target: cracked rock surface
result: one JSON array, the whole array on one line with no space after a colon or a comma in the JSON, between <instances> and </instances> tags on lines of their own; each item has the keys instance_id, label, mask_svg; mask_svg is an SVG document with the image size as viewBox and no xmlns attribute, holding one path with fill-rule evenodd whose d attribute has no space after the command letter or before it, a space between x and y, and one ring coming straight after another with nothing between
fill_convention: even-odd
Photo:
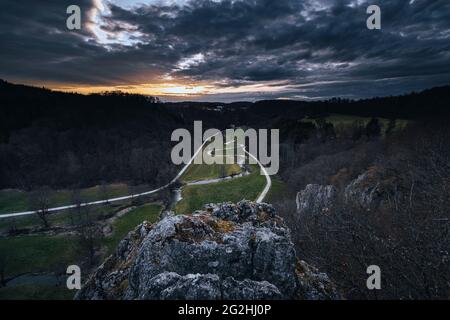
<instances>
[{"instance_id":1,"label":"cracked rock surface","mask_svg":"<svg viewBox=\"0 0 450 320\"><path fill-rule=\"evenodd\" d=\"M191 215L180 215L166 214L158 223L151 225L145 222L132 231L119 244L115 253L106 260L91 277L77 294L75 299L185 299L189 300L204 299L236 299L334 299L339 297L328 277L298 259L287 227L271 205L242 201L237 204L226 203L206 205L203 210Z\"/></svg>"}]
</instances>

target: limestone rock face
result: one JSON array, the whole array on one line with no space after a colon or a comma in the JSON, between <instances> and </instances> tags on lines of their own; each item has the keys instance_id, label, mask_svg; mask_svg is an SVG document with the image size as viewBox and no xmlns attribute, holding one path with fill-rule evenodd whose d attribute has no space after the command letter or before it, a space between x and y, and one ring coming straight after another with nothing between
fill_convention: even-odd
<instances>
[{"instance_id":1,"label":"limestone rock face","mask_svg":"<svg viewBox=\"0 0 450 320\"><path fill-rule=\"evenodd\" d=\"M297 207L297 211L301 214L311 214L316 215L331 210L335 202L336 198L336 187L329 185L326 186L314 184L306 185L306 188L298 193L296 199Z\"/></svg>"},{"instance_id":2,"label":"limestone rock face","mask_svg":"<svg viewBox=\"0 0 450 320\"><path fill-rule=\"evenodd\" d=\"M350 182L345 188L343 194L343 203L368 210L375 209L384 205L389 194L395 187L395 182L392 177L384 177L382 173L377 167L372 167ZM331 185L324 185L310 184L303 190L297 193L296 201L297 205L297 212L300 217L306 215L314 215L331 212L335 209L338 199L338 193L336 188ZM399 190L394 191L398 194Z\"/></svg>"},{"instance_id":3,"label":"limestone rock face","mask_svg":"<svg viewBox=\"0 0 450 320\"><path fill-rule=\"evenodd\" d=\"M271 205L243 201L237 204L230 203L206 205L204 210L191 215L180 215L166 214L162 220L152 226L144 223L122 240L115 253L105 261L91 277L78 293L75 299L247 299L330 299L338 297L336 291L326 276L306 267L301 268L287 227ZM308 270L308 275L302 274L302 270Z\"/></svg>"},{"instance_id":4,"label":"limestone rock face","mask_svg":"<svg viewBox=\"0 0 450 320\"><path fill-rule=\"evenodd\" d=\"M383 199L383 195L384 191L379 180L377 178L371 171L368 171L358 176L358 178L352 181L345 189L345 201L352 203L366 209L377 207L380 205Z\"/></svg>"}]
</instances>

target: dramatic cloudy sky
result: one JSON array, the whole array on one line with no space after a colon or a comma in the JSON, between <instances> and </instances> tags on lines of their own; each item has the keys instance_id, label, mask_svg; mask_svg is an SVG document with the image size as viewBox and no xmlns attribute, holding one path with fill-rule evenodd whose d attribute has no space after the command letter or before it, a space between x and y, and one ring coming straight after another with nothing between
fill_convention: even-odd
<instances>
[{"instance_id":1,"label":"dramatic cloudy sky","mask_svg":"<svg viewBox=\"0 0 450 320\"><path fill-rule=\"evenodd\" d=\"M397 94L450 83L450 0L156 0L0 0L0 78L13 82L30 84L83 93L118 89L126 91L158 95L165 99L224 101L272 98L314 99L338 96L355 98ZM82 12L82 31L69 31L66 27L66 8L71 4L80 5ZM382 30L367 30L366 25L366 8L371 4L380 5L382 12Z\"/></svg>"}]
</instances>

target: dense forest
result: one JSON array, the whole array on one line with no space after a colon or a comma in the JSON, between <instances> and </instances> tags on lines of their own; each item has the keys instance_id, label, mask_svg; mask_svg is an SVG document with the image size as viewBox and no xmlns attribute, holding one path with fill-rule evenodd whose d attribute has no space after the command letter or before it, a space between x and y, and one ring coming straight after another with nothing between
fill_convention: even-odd
<instances>
[{"instance_id":1,"label":"dense forest","mask_svg":"<svg viewBox=\"0 0 450 320\"><path fill-rule=\"evenodd\" d=\"M166 152L170 146L170 135L173 130L183 125L179 117L162 106L155 98L136 95L113 93L86 96L75 94L53 92L49 90L8 84L3 81L0 85L0 129L0 188L14 187L28 190L43 185L55 188L62 187L79 187L95 185L102 182L126 181L136 184L142 183L157 185L165 181L175 171L170 164L170 153Z\"/></svg>"},{"instance_id":2,"label":"dense forest","mask_svg":"<svg viewBox=\"0 0 450 320\"><path fill-rule=\"evenodd\" d=\"M330 275L348 299L447 299L450 260L448 249L450 245L450 200L449 196L450 182L450 127L440 120L428 121L414 121L401 130L390 130L389 125L384 132L376 119L363 126L349 126L336 130L329 124L318 125L304 124L300 128L291 124L280 147L281 177L286 186L273 203L290 225L295 244L304 259ZM367 266L376 263L383 271L383 290L376 292L368 291L361 279L366 273ZM299 208L294 199L300 195L306 208Z\"/></svg>"},{"instance_id":3,"label":"dense forest","mask_svg":"<svg viewBox=\"0 0 450 320\"><path fill-rule=\"evenodd\" d=\"M338 114L365 117L376 117L390 119L428 120L446 122L450 117L450 85L426 90L419 93L415 92L401 96L385 97L357 100L351 100L338 98L322 101L269 100L265 100L254 102L236 102L228 104L220 103L202 103L196 102L168 103L164 104L170 109L174 110L188 120L202 120L209 122L217 123L217 112L211 109L218 105L223 106L223 119L232 124L258 128L273 127L286 119L293 120L300 120L307 117L312 118L323 118L330 114Z\"/></svg>"},{"instance_id":4,"label":"dense forest","mask_svg":"<svg viewBox=\"0 0 450 320\"><path fill-rule=\"evenodd\" d=\"M287 141L296 135L295 145L310 137L318 129L324 137L335 136L335 128L321 120L330 113L387 118L393 122L397 119L430 119L441 122L449 119L450 87L442 87L402 96L353 101L338 99L311 102L278 100L274 101L224 103L162 103L158 98L117 92L87 95L56 92L47 89L13 84L0 80L0 188L17 188L28 190L41 186L49 186L53 188L90 186L101 183L121 181L136 184L160 185L169 181L177 169L170 162L170 135L175 128L185 128L192 130L193 120L203 120L204 128L211 127L223 129L233 125L239 125L257 128L280 128L282 141ZM365 128L357 128L355 134L360 136ZM304 119L320 120L310 123L300 122ZM215 109L219 105L223 108Z\"/></svg>"}]
</instances>

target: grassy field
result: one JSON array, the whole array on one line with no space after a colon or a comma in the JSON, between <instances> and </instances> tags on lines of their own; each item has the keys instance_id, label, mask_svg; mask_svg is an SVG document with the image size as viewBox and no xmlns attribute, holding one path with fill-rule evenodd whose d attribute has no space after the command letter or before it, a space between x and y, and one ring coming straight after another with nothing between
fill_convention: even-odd
<instances>
[{"instance_id":1,"label":"grassy field","mask_svg":"<svg viewBox=\"0 0 450 320\"><path fill-rule=\"evenodd\" d=\"M196 210L201 209L203 205L209 203L230 202L238 202L243 199L255 201L263 190L266 183L266 177L260 174L260 169L258 165L250 165L253 172L249 175L232 180L224 181L212 184L202 185L184 186L182 192L182 199L176 206L175 211L179 214L189 214ZM224 165L204 165L195 165L191 166L182 178L182 182L197 180L205 180L223 177ZM268 195L268 200L272 194L275 194L283 188L280 179L274 178L272 188ZM234 173L240 173L241 169L237 164L226 166L228 176ZM224 145L224 148L228 147Z\"/></svg>"},{"instance_id":2,"label":"grassy field","mask_svg":"<svg viewBox=\"0 0 450 320\"><path fill-rule=\"evenodd\" d=\"M272 181L272 185L270 190L265 199L264 202L269 203L271 203L284 193L286 190L286 184L277 176L271 176Z\"/></svg>"},{"instance_id":3,"label":"grassy field","mask_svg":"<svg viewBox=\"0 0 450 320\"><path fill-rule=\"evenodd\" d=\"M32 193L14 189L8 189L6 190L0 190L0 214L5 213L17 212L31 210L29 200ZM111 184L103 188L100 186L96 186L79 190L82 201L88 202L123 196L129 194L128 186L125 184ZM72 203L72 196L73 192L70 190L56 190L51 192L50 197L50 206L55 207L70 204ZM135 190L145 190L148 186L137 186Z\"/></svg>"},{"instance_id":4,"label":"grassy field","mask_svg":"<svg viewBox=\"0 0 450 320\"><path fill-rule=\"evenodd\" d=\"M242 172L242 170L240 166L236 164L220 164L204 165L192 164L186 172L181 179L182 182L188 182L202 180L221 178L225 176L229 176L234 174L238 174Z\"/></svg>"},{"instance_id":5,"label":"grassy field","mask_svg":"<svg viewBox=\"0 0 450 320\"><path fill-rule=\"evenodd\" d=\"M83 256L77 245L77 240L75 236L64 235L56 236L36 235L5 238L0 238L0 262L4 265L6 278L26 273L38 273L65 272L68 265L81 263ZM113 231L112 235L103 239L101 244L107 249L102 260L114 250L121 239L130 231L145 220L153 223L157 220L162 208L159 204L146 204L131 211L115 220L112 224ZM36 285L29 284L0 288L0 299L71 299L74 293L64 287L52 285L47 286L42 284ZM112 209L107 206L98 208L97 214L105 214ZM66 220L69 213L62 214ZM33 219L33 216L20 219Z\"/></svg>"},{"instance_id":6,"label":"grassy field","mask_svg":"<svg viewBox=\"0 0 450 320\"><path fill-rule=\"evenodd\" d=\"M182 195L183 199L176 206L175 211L179 214L189 214L196 210L201 209L202 205L209 203L213 203L229 201L236 202L245 199L254 201L263 190L266 182L265 176L260 175L260 171L257 166L253 166L253 171L250 175L232 180L225 181L213 184L205 185L186 186L183 188Z\"/></svg>"},{"instance_id":7,"label":"grassy field","mask_svg":"<svg viewBox=\"0 0 450 320\"><path fill-rule=\"evenodd\" d=\"M25 236L9 238L0 238L0 258L5 267L5 276L9 277L24 273L39 273L59 271L64 270L68 265L75 264L81 259L80 255L77 251L75 238L71 236L55 236L38 235L34 236Z\"/></svg>"},{"instance_id":8,"label":"grassy field","mask_svg":"<svg viewBox=\"0 0 450 320\"><path fill-rule=\"evenodd\" d=\"M75 237L66 235L56 236L35 235L31 236L23 236L4 238L0 238L0 260L4 262L6 266L5 271L7 277L23 273L33 272L34 273L55 271L58 267L73 264L80 260L80 256L77 252L77 247ZM104 245L108 248L114 248L121 239L130 231L139 224L145 220L152 222L156 221L161 211L161 206L156 204L147 204L132 211L115 220L112 226L113 230L113 235L104 239Z\"/></svg>"},{"instance_id":9,"label":"grassy field","mask_svg":"<svg viewBox=\"0 0 450 320\"><path fill-rule=\"evenodd\" d=\"M162 208L159 204L147 204L134 210L115 220L113 224L112 223L113 232L111 236L104 239L104 244L107 248L108 254L112 253L116 247L119 242L131 231L138 225L144 221L149 221L147 222L153 223L157 221L161 212Z\"/></svg>"},{"instance_id":10,"label":"grassy field","mask_svg":"<svg viewBox=\"0 0 450 320\"><path fill-rule=\"evenodd\" d=\"M42 226L42 222L37 215L30 215L26 216L2 219L0 219L0 232L7 232L13 228L18 229L30 228L40 226ZM90 216L95 220L101 220L110 216L113 211L118 209L122 206L131 205L131 201L124 201L122 202L113 204L94 206L87 208L89 209L83 208L83 214L87 210ZM49 219L50 226L59 226L68 225L73 222L76 223L79 219L79 215L74 208L70 210L67 210L50 214Z\"/></svg>"}]
</instances>

